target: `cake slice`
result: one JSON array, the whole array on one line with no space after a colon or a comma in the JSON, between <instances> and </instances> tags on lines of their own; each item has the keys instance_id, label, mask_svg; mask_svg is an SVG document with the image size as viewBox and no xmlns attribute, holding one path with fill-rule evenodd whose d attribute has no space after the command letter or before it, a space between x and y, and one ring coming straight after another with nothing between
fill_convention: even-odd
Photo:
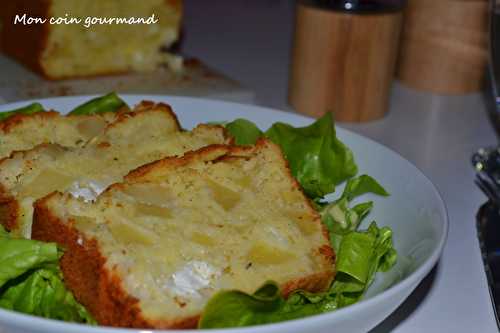
<instances>
[{"instance_id":1,"label":"cake slice","mask_svg":"<svg viewBox=\"0 0 500 333\"><path fill-rule=\"evenodd\" d=\"M179 66L181 59L161 50L168 48L178 39L181 25L182 7L182 0L107 0L103 1L87 0L4 0L0 12L0 20L2 24L0 31L0 46L3 52L49 79L59 79L112 74L133 71L152 71L162 64L167 63L174 67Z\"/></svg>"},{"instance_id":2,"label":"cake slice","mask_svg":"<svg viewBox=\"0 0 500 333\"><path fill-rule=\"evenodd\" d=\"M181 155L187 151L194 150L207 145L227 142L224 130L221 126L200 125L191 131L182 131L175 115L167 105L144 102L132 112L120 114L116 120L107 126L103 133L93 138L83 147L69 148L54 144L43 144L29 150L14 152L7 158L0 160L0 223L8 230L25 237L29 237L33 211L32 202L55 190L67 190L76 195L90 201L110 184L121 180L129 171L142 165L171 155Z\"/></svg>"},{"instance_id":3,"label":"cake slice","mask_svg":"<svg viewBox=\"0 0 500 333\"><path fill-rule=\"evenodd\" d=\"M255 146L245 147L213 145L177 158L167 158L141 167L128 174L122 183L113 184L93 202L87 202L59 192L55 192L36 202L33 230L33 239L60 243L65 249L61 264L65 282L76 297L92 314L101 325L143 328L195 328L206 302L215 292L225 289L235 289L251 293L268 280L273 280L281 285L284 296L297 289L319 292L327 289L334 275L334 254L318 214L312 207L290 172L278 146L261 139Z\"/></svg>"},{"instance_id":4,"label":"cake slice","mask_svg":"<svg viewBox=\"0 0 500 333\"><path fill-rule=\"evenodd\" d=\"M0 158L8 157L11 152L30 149L42 143L52 143L61 145L65 147L76 147L85 145L89 140L103 132L107 125L116 120L120 113L109 112L91 115L62 115L54 111L48 112L39 112L34 114L28 115L21 114L12 116L0 122Z\"/></svg>"}]
</instances>

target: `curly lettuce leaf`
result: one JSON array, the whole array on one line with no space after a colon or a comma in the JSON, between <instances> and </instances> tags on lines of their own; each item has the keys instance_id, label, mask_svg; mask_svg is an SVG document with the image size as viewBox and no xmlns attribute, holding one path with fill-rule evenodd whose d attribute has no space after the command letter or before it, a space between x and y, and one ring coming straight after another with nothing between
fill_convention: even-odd
<instances>
[{"instance_id":1,"label":"curly lettuce leaf","mask_svg":"<svg viewBox=\"0 0 500 333\"><path fill-rule=\"evenodd\" d=\"M373 202L369 201L349 207L352 200L366 193L371 193L383 196L388 196L389 194L375 179L367 175L362 175L348 180L340 198L326 205L319 206L319 210L322 218L322 221L328 229L331 243L335 251L338 252L340 243L343 237L352 231L356 231L363 220L369 213L373 207Z\"/></svg>"},{"instance_id":2,"label":"curly lettuce leaf","mask_svg":"<svg viewBox=\"0 0 500 333\"><path fill-rule=\"evenodd\" d=\"M376 271L385 271L394 265L396 260L396 252L393 247L392 236L392 231L387 227L379 228L373 221L366 231L356 232L351 232L343 237L338 253L337 269L338 273L344 274L347 279L337 279L341 286L335 286L335 282L332 288L338 291L361 292L360 296L373 281ZM364 287L360 291L359 287Z\"/></svg>"},{"instance_id":3,"label":"curly lettuce leaf","mask_svg":"<svg viewBox=\"0 0 500 333\"><path fill-rule=\"evenodd\" d=\"M75 300L71 292L66 289L58 265L59 259L62 254L55 243L48 243L25 239L14 238L0 226L0 307L29 314L68 321L97 324L84 307Z\"/></svg>"}]
</instances>

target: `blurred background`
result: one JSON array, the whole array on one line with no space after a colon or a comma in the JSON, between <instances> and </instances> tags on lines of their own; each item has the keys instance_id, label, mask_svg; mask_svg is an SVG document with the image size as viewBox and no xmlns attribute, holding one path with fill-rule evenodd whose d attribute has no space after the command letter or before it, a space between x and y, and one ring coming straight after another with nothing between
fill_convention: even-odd
<instances>
[{"instance_id":1,"label":"blurred background","mask_svg":"<svg viewBox=\"0 0 500 333\"><path fill-rule=\"evenodd\" d=\"M188 55L198 57L222 73L242 83L242 85L254 91L259 104L280 108L287 107L288 74L290 65L290 54L293 37L293 26L295 14L295 1L287 0L267 0L205 1L187 0L185 4L185 37L183 41L181 50ZM261 84L263 76L274 89L270 89ZM216 49L213 45L229 45L225 50ZM193 37L201 35L206 36L200 39Z\"/></svg>"},{"instance_id":2,"label":"blurred background","mask_svg":"<svg viewBox=\"0 0 500 333\"><path fill-rule=\"evenodd\" d=\"M49 2L18 0L4 3L1 13L3 27L0 40L5 56L0 57L0 96L5 102L33 97L100 93L111 90L126 93L156 93L208 97L251 103L295 111L316 117L332 111L338 121L363 122L380 119L389 112L394 81L415 90L440 95L461 95L479 92L484 86L488 52L488 0L480 0L238 0L198 1L194 0L146 1L83 1L83 6L55 0ZM33 17L110 17L127 16L147 17L154 13L160 22L152 25L96 24L86 27L81 24L12 24L20 13Z\"/></svg>"}]
</instances>

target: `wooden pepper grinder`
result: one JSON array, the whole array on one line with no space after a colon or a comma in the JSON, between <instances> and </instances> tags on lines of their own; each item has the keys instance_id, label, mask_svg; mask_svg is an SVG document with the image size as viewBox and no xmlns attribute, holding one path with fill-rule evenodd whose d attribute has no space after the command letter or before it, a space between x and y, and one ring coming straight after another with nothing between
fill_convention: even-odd
<instances>
[{"instance_id":1,"label":"wooden pepper grinder","mask_svg":"<svg viewBox=\"0 0 500 333\"><path fill-rule=\"evenodd\" d=\"M489 2L484 0L409 0L404 12L405 20L402 34L401 49L398 64L397 77L403 84L416 89L442 94L462 94L480 91L483 86L488 58L488 24Z\"/></svg>"},{"instance_id":2,"label":"wooden pepper grinder","mask_svg":"<svg viewBox=\"0 0 500 333\"><path fill-rule=\"evenodd\" d=\"M289 102L298 112L316 117L332 111L336 120L354 122L368 121L380 118L387 112L390 89L394 74L402 19L402 10L404 1L392 0L300 0L297 6L296 21L289 88Z\"/></svg>"}]
</instances>

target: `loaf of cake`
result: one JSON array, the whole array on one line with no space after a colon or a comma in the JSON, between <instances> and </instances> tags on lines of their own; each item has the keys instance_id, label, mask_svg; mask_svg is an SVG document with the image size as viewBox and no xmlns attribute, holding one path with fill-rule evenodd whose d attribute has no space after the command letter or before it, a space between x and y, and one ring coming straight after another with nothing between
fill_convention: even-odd
<instances>
[{"instance_id":1,"label":"loaf of cake","mask_svg":"<svg viewBox=\"0 0 500 333\"><path fill-rule=\"evenodd\" d=\"M179 60L171 54L160 51L169 47L178 39L182 12L182 0L105 0L101 1L89 0L3 0L0 15L1 24L0 43L3 52L49 79L57 79L118 73L133 71L150 71L165 63L179 67ZM144 22L130 24L117 21L119 19L144 19Z\"/></svg>"},{"instance_id":2,"label":"loaf of cake","mask_svg":"<svg viewBox=\"0 0 500 333\"><path fill-rule=\"evenodd\" d=\"M111 112L89 115L62 115L54 111L40 112L34 114L28 115L21 114L12 116L0 122L0 159L8 156L13 151L27 150L44 143L58 144L65 147L80 147L85 145L89 140L103 132L107 125L116 120L119 115L118 113Z\"/></svg>"},{"instance_id":3,"label":"loaf of cake","mask_svg":"<svg viewBox=\"0 0 500 333\"><path fill-rule=\"evenodd\" d=\"M192 328L196 326L206 301L218 290L235 289L251 293L268 280L273 280L281 285L284 296L297 289L319 292L327 289L334 275L334 254L318 214L311 206L293 177L278 146L266 140L260 140L255 146L243 147L212 145L176 158L166 158L141 167L128 174L122 183L113 184L93 202L87 202L59 192L53 193L35 203L33 239L60 243L66 250L60 262L65 282L77 298L92 314L101 325L143 328Z\"/></svg>"},{"instance_id":4,"label":"loaf of cake","mask_svg":"<svg viewBox=\"0 0 500 333\"><path fill-rule=\"evenodd\" d=\"M7 230L29 238L33 211L32 202L55 190L68 190L76 196L91 200L110 184L121 180L129 171L142 165L168 156L177 155L211 144L220 144L228 142L223 128L219 126L200 125L191 131L182 131L175 115L167 105L144 102L132 112L119 114L117 119L106 127L103 133L93 138L83 147L68 148L55 144L43 144L29 150L14 152L7 158L0 160L0 222Z\"/></svg>"}]
</instances>

